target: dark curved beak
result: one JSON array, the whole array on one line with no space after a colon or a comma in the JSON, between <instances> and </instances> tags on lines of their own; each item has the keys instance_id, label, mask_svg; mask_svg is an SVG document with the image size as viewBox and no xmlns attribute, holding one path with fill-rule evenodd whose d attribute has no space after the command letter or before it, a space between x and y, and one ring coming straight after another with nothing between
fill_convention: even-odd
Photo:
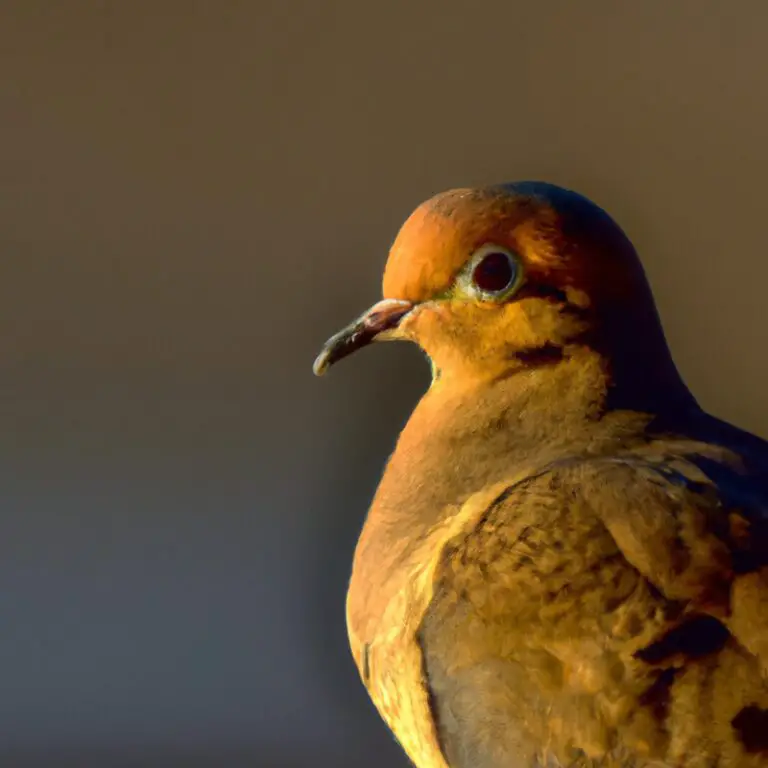
<instances>
[{"instance_id":1,"label":"dark curved beak","mask_svg":"<svg viewBox=\"0 0 768 768\"><path fill-rule=\"evenodd\" d=\"M349 325L330 338L324 345L313 365L314 374L321 377L330 366L358 349L376 341L386 340L396 338L395 334L400 321L415 307L411 302L392 299L385 299L375 304Z\"/></svg>"}]
</instances>

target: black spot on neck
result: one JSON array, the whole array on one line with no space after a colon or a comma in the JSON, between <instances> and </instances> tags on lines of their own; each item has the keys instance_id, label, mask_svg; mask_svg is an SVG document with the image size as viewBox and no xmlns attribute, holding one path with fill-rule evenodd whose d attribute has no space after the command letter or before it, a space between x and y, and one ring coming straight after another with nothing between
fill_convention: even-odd
<instances>
[{"instance_id":1,"label":"black spot on neck","mask_svg":"<svg viewBox=\"0 0 768 768\"><path fill-rule=\"evenodd\" d=\"M497 376L493 381L502 381L534 369L556 365L564 359L565 355L563 347L550 343L541 346L521 349L510 353L509 359L518 363Z\"/></svg>"},{"instance_id":2,"label":"black spot on neck","mask_svg":"<svg viewBox=\"0 0 768 768\"><path fill-rule=\"evenodd\" d=\"M564 356L564 352L563 347L552 343L547 343L542 346L523 349L516 352L514 356L528 367L538 367L555 364L563 360Z\"/></svg>"}]
</instances>

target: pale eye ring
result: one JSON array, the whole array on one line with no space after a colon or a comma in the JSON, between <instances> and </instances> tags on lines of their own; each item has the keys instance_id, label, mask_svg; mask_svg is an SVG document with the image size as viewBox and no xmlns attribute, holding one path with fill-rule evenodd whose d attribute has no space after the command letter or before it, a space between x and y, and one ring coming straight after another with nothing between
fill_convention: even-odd
<instances>
[{"instance_id":1,"label":"pale eye ring","mask_svg":"<svg viewBox=\"0 0 768 768\"><path fill-rule=\"evenodd\" d=\"M478 249L470 260L467 276L467 281L472 291L484 297L491 298L497 298L505 296L518 285L521 274L521 267L518 257L505 248L491 244L487 244Z\"/></svg>"}]
</instances>

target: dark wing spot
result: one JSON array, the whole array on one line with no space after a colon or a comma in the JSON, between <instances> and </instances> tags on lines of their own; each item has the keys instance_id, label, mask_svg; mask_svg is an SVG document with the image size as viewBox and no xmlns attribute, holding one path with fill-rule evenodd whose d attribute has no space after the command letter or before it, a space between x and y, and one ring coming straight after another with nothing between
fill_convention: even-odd
<instances>
[{"instance_id":1,"label":"dark wing spot","mask_svg":"<svg viewBox=\"0 0 768 768\"><path fill-rule=\"evenodd\" d=\"M674 668L668 668L661 671L651 686L640 695L639 700L641 705L649 707L657 721L662 722L666 719L668 711L671 695L671 688L674 682L675 676L679 670Z\"/></svg>"},{"instance_id":2,"label":"dark wing spot","mask_svg":"<svg viewBox=\"0 0 768 768\"><path fill-rule=\"evenodd\" d=\"M362 660L361 669L363 681L367 685L370 679L369 652L369 643L364 643L362 650Z\"/></svg>"},{"instance_id":3,"label":"dark wing spot","mask_svg":"<svg viewBox=\"0 0 768 768\"><path fill-rule=\"evenodd\" d=\"M726 627L715 618L708 616L696 616L681 625L674 628L657 641L635 653L636 658L651 664L657 664L671 657L682 655L689 658L698 658L719 651L725 644L730 636Z\"/></svg>"},{"instance_id":4,"label":"dark wing spot","mask_svg":"<svg viewBox=\"0 0 768 768\"><path fill-rule=\"evenodd\" d=\"M768 752L768 710L763 709L754 704L743 708L731 721L732 727L736 730L745 750L750 753L763 752Z\"/></svg>"}]
</instances>

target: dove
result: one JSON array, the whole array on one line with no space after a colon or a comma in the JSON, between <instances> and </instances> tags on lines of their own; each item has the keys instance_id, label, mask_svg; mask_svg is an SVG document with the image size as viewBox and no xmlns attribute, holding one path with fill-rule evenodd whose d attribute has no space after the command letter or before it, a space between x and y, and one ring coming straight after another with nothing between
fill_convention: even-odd
<instances>
[{"instance_id":1,"label":"dove","mask_svg":"<svg viewBox=\"0 0 768 768\"><path fill-rule=\"evenodd\" d=\"M326 342L313 367L318 376L347 355L373 342L402 340L418 344L431 363L432 380L400 433L368 512L355 551L345 608L349 643L360 677L381 716L417 768L507 768L581 766L749 768L768 765L768 443L703 411L674 364L642 263L628 237L606 211L577 192L534 181L446 191L424 202L407 218L392 245L383 275L383 299Z\"/></svg>"}]
</instances>

